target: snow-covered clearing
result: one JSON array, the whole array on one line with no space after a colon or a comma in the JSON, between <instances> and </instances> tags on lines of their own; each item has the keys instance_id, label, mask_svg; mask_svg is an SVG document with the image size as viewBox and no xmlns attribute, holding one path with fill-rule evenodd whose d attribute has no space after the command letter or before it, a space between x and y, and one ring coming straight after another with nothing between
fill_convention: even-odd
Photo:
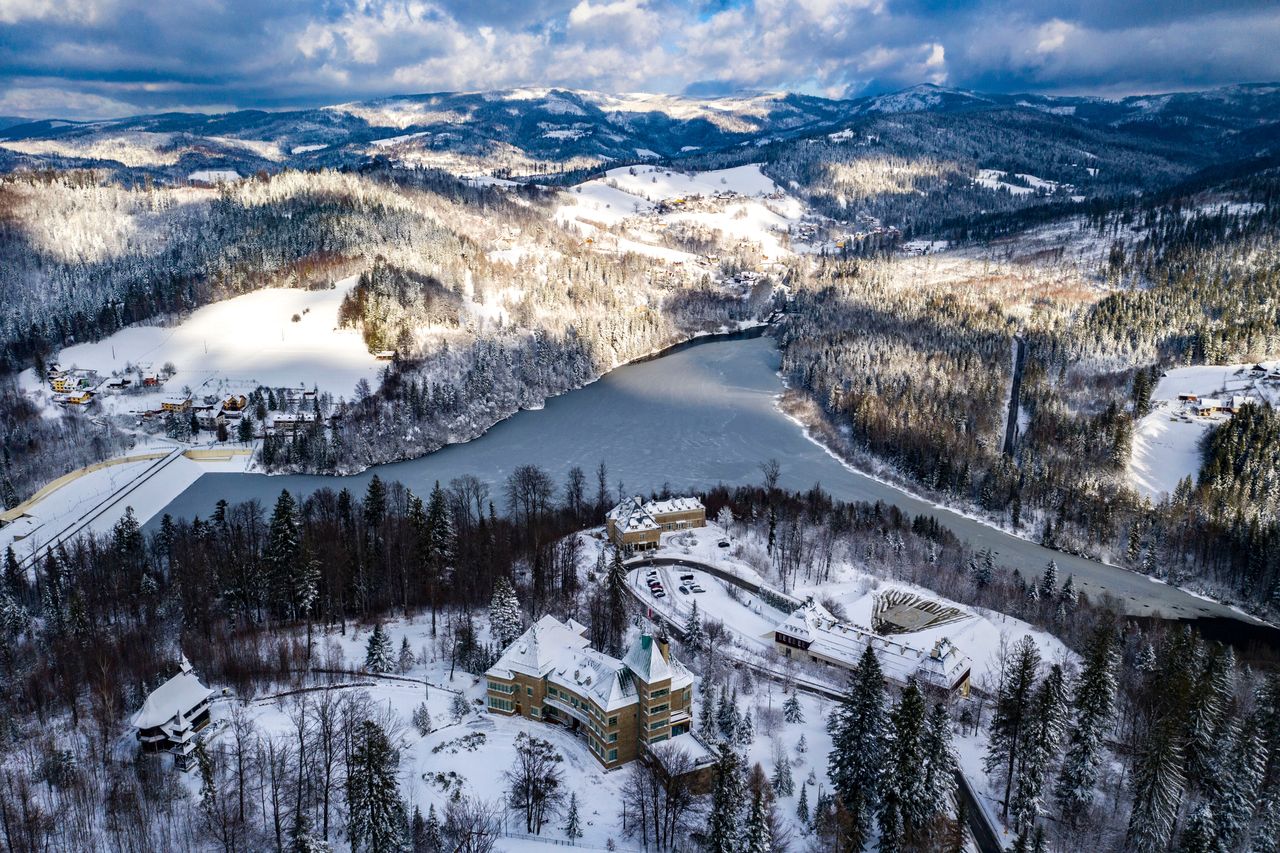
<instances>
[{"instance_id":1,"label":"snow-covered clearing","mask_svg":"<svg viewBox=\"0 0 1280 853\"><path fill-rule=\"evenodd\" d=\"M1019 173L1015 176L1027 185L1008 183L1005 179L1006 174L1003 170L989 169L980 169L975 184L994 190L1004 190L1015 196L1027 195L1040 191L1051 193L1057 190L1060 184L1055 181L1042 179L1034 175Z\"/></svg>"},{"instance_id":2,"label":"snow-covered clearing","mask_svg":"<svg viewBox=\"0 0 1280 853\"><path fill-rule=\"evenodd\" d=\"M1178 396L1193 395L1199 398L1226 397L1243 394L1276 405L1280 402L1280 382L1265 378L1280 369L1280 362L1262 364L1264 371L1254 371L1254 364L1206 365L1171 369L1164 374L1152 394L1153 410L1139 421L1134 432L1131 455L1126 472L1130 485L1140 493L1156 501L1173 492L1180 481L1189 476L1195 481L1201 465L1200 443L1209 430L1229 419L1230 415L1199 416L1192 411Z\"/></svg>"},{"instance_id":3,"label":"snow-covered clearing","mask_svg":"<svg viewBox=\"0 0 1280 853\"><path fill-rule=\"evenodd\" d=\"M130 326L100 341L67 347L56 356L61 368L93 369L104 379L131 366L155 373L171 362L176 369L174 376L147 393L99 394L98 399L110 415L157 409L159 400L189 388L196 396L249 392L258 386L319 388L336 396L350 396L360 378L375 384L380 364L369 352L357 330L337 328L337 312L344 296L355 285L355 277L343 280L329 290L315 291L281 288L264 289L202 307L175 326ZM52 394L29 369L21 375L21 386L39 400L50 405Z\"/></svg>"},{"instance_id":4,"label":"snow-covered clearing","mask_svg":"<svg viewBox=\"0 0 1280 853\"><path fill-rule=\"evenodd\" d=\"M595 242L670 260L692 260L694 256L661 245L661 230L675 226L713 232L729 245L742 242L757 245L766 260L775 260L792 253L782 236L805 217L805 207L798 199L786 195L755 164L716 171L684 173L654 166L619 167L608 171L605 176L570 188L554 219L575 229Z\"/></svg>"},{"instance_id":5,"label":"snow-covered clearing","mask_svg":"<svg viewBox=\"0 0 1280 853\"><path fill-rule=\"evenodd\" d=\"M216 170L199 170L192 172L188 175L188 180L192 182L211 184L231 183L240 180L241 176L237 171L228 169Z\"/></svg>"}]
</instances>

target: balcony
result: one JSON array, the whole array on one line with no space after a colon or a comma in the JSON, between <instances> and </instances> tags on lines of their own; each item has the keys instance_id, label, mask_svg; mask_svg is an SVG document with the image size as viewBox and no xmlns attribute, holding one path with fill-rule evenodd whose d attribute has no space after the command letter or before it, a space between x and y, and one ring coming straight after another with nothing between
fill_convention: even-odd
<instances>
[{"instance_id":1,"label":"balcony","mask_svg":"<svg viewBox=\"0 0 1280 853\"><path fill-rule=\"evenodd\" d=\"M544 706L550 706L569 715L583 724L589 726L594 724L589 714L583 709L574 707L569 703L557 698L547 695L543 701Z\"/></svg>"}]
</instances>

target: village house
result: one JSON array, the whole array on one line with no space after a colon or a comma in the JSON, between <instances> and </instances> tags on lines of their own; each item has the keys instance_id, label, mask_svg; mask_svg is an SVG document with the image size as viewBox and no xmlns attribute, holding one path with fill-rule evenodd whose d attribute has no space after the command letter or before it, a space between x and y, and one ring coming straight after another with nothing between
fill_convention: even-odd
<instances>
[{"instance_id":1,"label":"village house","mask_svg":"<svg viewBox=\"0 0 1280 853\"><path fill-rule=\"evenodd\" d=\"M1249 395L1234 395L1227 398L1202 398L1192 401L1191 407L1195 414L1204 417L1225 413L1236 415L1244 406L1256 403L1256 398Z\"/></svg>"},{"instance_id":2,"label":"village house","mask_svg":"<svg viewBox=\"0 0 1280 853\"><path fill-rule=\"evenodd\" d=\"M190 411L193 403L189 397L170 396L165 398L161 404L161 411L168 413L186 413Z\"/></svg>"},{"instance_id":3,"label":"village house","mask_svg":"<svg viewBox=\"0 0 1280 853\"><path fill-rule=\"evenodd\" d=\"M903 686L909 679L948 692L968 696L972 661L944 637L930 645L911 643L909 639L881 635L865 628L838 620L820 604L809 599L776 627L774 637L775 649L785 657L853 670L869 644L874 650L886 678Z\"/></svg>"},{"instance_id":4,"label":"village house","mask_svg":"<svg viewBox=\"0 0 1280 853\"><path fill-rule=\"evenodd\" d=\"M86 389L81 389L72 391L67 393L55 394L53 399L57 403L65 407L76 406L84 406L89 404L93 398L93 392Z\"/></svg>"},{"instance_id":5,"label":"village house","mask_svg":"<svg viewBox=\"0 0 1280 853\"><path fill-rule=\"evenodd\" d=\"M140 710L133 715L131 721L144 753L168 752L173 755L178 769L187 770L192 766L197 734L210 722L210 704L214 693L199 681L184 657L180 672L149 694Z\"/></svg>"},{"instance_id":6,"label":"village house","mask_svg":"<svg viewBox=\"0 0 1280 853\"><path fill-rule=\"evenodd\" d=\"M59 370L51 370L48 375L51 390L57 393L70 393L85 390L91 390L97 383L97 372L89 370L74 369L65 371Z\"/></svg>"},{"instance_id":7,"label":"village house","mask_svg":"<svg viewBox=\"0 0 1280 853\"><path fill-rule=\"evenodd\" d=\"M611 543L629 553L638 550L650 550L658 547L660 537L663 532L706 526L706 509L697 497L678 497L660 501L646 501L637 496L623 500L606 514L606 530Z\"/></svg>"},{"instance_id":8,"label":"village house","mask_svg":"<svg viewBox=\"0 0 1280 853\"><path fill-rule=\"evenodd\" d=\"M193 408L197 423L202 430L214 431L220 426L225 424L225 417L220 406L210 405L200 405Z\"/></svg>"},{"instance_id":9,"label":"village house","mask_svg":"<svg viewBox=\"0 0 1280 853\"><path fill-rule=\"evenodd\" d=\"M276 414L271 423L270 434L292 436L316 421L315 415L310 412L299 412L291 414Z\"/></svg>"},{"instance_id":10,"label":"village house","mask_svg":"<svg viewBox=\"0 0 1280 853\"><path fill-rule=\"evenodd\" d=\"M248 399L244 394L238 395L233 394L227 397L222 403L222 410L227 413L234 412L242 412L248 405Z\"/></svg>"},{"instance_id":11,"label":"village house","mask_svg":"<svg viewBox=\"0 0 1280 853\"><path fill-rule=\"evenodd\" d=\"M515 715L565 727L583 737L589 750L605 768L612 769L645 755L646 748L669 741L695 758L696 772L708 771L714 759L709 746L691 731L693 720L693 677L687 668L672 656L666 638L642 633L621 661L589 647L585 626L571 619L563 623L547 614L508 647L487 673L487 709L494 714Z\"/></svg>"}]
</instances>

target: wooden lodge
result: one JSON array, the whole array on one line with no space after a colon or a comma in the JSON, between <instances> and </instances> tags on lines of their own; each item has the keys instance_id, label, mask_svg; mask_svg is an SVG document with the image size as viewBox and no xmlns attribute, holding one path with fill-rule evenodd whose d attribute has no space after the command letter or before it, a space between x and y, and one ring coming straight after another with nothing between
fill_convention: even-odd
<instances>
[{"instance_id":1,"label":"wooden lodge","mask_svg":"<svg viewBox=\"0 0 1280 853\"><path fill-rule=\"evenodd\" d=\"M210 708L213 692L203 685L193 672L189 663L184 658L180 672L149 694L140 710L133 715L131 723L136 730L136 736L144 753L168 752L174 756L176 766L181 770L190 769L194 762L193 757L197 735L210 723Z\"/></svg>"}]
</instances>

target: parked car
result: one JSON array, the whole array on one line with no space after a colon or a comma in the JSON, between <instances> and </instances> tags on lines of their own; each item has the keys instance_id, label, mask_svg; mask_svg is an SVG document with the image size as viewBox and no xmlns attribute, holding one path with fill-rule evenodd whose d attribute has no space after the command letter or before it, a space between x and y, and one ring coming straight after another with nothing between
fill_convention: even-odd
<instances>
[{"instance_id":1,"label":"parked car","mask_svg":"<svg viewBox=\"0 0 1280 853\"><path fill-rule=\"evenodd\" d=\"M678 591L682 594L689 595L689 588L683 584L678 587Z\"/></svg>"},{"instance_id":2,"label":"parked car","mask_svg":"<svg viewBox=\"0 0 1280 853\"><path fill-rule=\"evenodd\" d=\"M679 576L682 581L693 581L696 577L691 573L687 574L683 574Z\"/></svg>"},{"instance_id":3,"label":"parked car","mask_svg":"<svg viewBox=\"0 0 1280 853\"><path fill-rule=\"evenodd\" d=\"M660 588L653 591L654 598L661 598L666 597L665 592Z\"/></svg>"},{"instance_id":4,"label":"parked car","mask_svg":"<svg viewBox=\"0 0 1280 853\"><path fill-rule=\"evenodd\" d=\"M694 586L690 587L694 593L704 593L705 589L700 586Z\"/></svg>"},{"instance_id":5,"label":"parked car","mask_svg":"<svg viewBox=\"0 0 1280 853\"><path fill-rule=\"evenodd\" d=\"M726 540L722 540L718 542L718 547L722 548L726 548L730 547L730 542Z\"/></svg>"}]
</instances>

